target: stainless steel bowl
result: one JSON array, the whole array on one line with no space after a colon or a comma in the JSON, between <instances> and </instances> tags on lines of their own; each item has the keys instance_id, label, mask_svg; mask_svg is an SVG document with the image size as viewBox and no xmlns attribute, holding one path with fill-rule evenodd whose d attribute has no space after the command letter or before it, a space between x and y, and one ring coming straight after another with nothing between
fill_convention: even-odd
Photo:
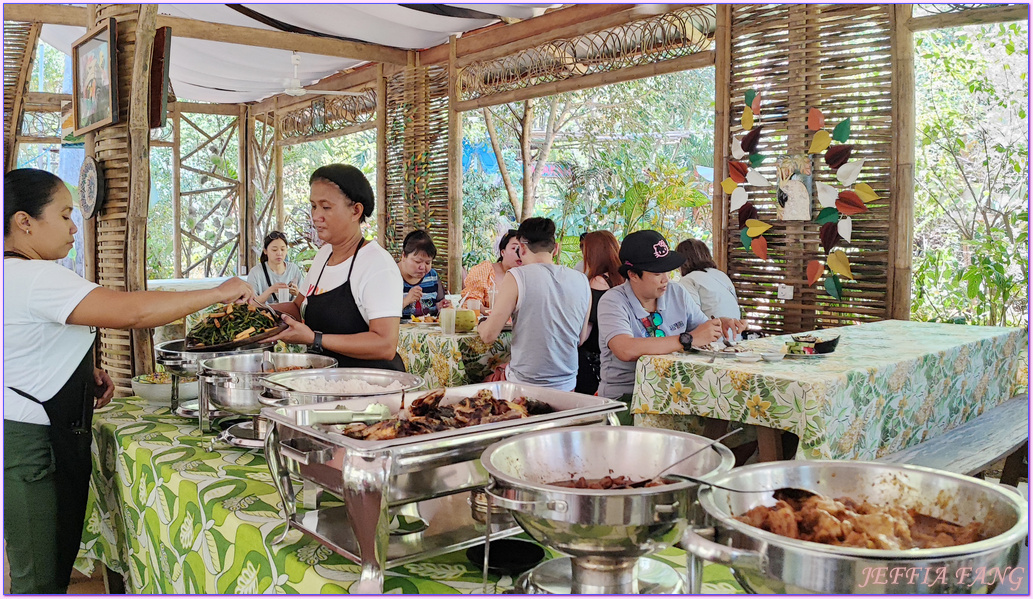
<instances>
[{"instance_id":1,"label":"stainless steel bowl","mask_svg":"<svg viewBox=\"0 0 1033 599\"><path fill-rule=\"evenodd\" d=\"M353 397L367 397L397 394L403 391L410 391L422 387L425 383L423 377L403 372L380 369L352 368L328 368L317 371L296 371L280 373L268 376L264 380L272 384L264 384L265 389L260 400L263 405L280 407L290 405L303 405L344 400ZM297 391L289 391L278 385L277 382L293 388L298 382L322 378L336 381L359 380L374 385L385 387L395 382L401 383L402 387L388 390L354 393L316 393Z\"/></svg>"},{"instance_id":2,"label":"stainless steel bowl","mask_svg":"<svg viewBox=\"0 0 1033 599\"><path fill-rule=\"evenodd\" d=\"M221 409L238 414L255 415L265 406L259 402L259 397L264 387L261 383L266 377L284 373L268 373L263 371L264 353L245 353L199 360L200 369L199 380L203 390L201 395L208 398L211 404ZM271 353L267 355L275 368L300 367L306 369L317 369L330 368L337 365L336 359L317 354Z\"/></svg>"},{"instance_id":3,"label":"stainless steel bowl","mask_svg":"<svg viewBox=\"0 0 1033 599\"><path fill-rule=\"evenodd\" d=\"M984 522L985 541L945 548L889 551L834 546L786 538L733 519L758 505L774 505L771 492L735 493L708 487L699 492L699 503L715 526L715 543L690 531L685 534L685 548L702 559L728 564L745 589L759 593L877 594L954 593L986 592L988 585L977 581L977 572L983 572L984 583L1016 566L1021 545L1028 532L1028 504L1015 491L970 477L919 467L867 462L839 461L805 461L754 464L708 479L712 482L740 489L805 488L834 498L845 497L881 505L895 505L963 525L976 521ZM998 567L997 574L985 574Z\"/></svg>"},{"instance_id":4,"label":"stainless steel bowl","mask_svg":"<svg viewBox=\"0 0 1033 599\"><path fill-rule=\"evenodd\" d=\"M702 519L696 500L698 484L686 481L661 486L618 490L595 490L564 488L548 484L583 476L589 479L624 475L634 480L649 479L676 461L712 441L703 437L669 430L618 426L573 427L525 434L489 446L480 459L492 480L488 488L492 501L511 510L516 521L537 541L573 557L573 587L576 592L616 593L629 592L634 579L634 565L639 557L665 548L678 541L686 525ZM735 459L729 449L718 444L672 469L671 473L703 477L731 470Z\"/></svg>"},{"instance_id":5,"label":"stainless steel bowl","mask_svg":"<svg viewBox=\"0 0 1033 599\"><path fill-rule=\"evenodd\" d=\"M185 350L186 342L184 338L161 343L155 346L155 358L157 363L162 365L168 371L180 376L196 376L198 372L198 363L202 360L231 355L256 353L260 354L265 350L273 346L273 342L263 342L237 349L218 352L197 352Z\"/></svg>"}]
</instances>

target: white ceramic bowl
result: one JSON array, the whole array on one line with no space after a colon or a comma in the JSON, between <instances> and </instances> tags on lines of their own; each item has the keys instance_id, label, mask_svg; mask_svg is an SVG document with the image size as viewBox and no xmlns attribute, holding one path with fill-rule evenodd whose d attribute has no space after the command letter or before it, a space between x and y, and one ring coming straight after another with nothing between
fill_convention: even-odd
<instances>
[{"instance_id":1,"label":"white ceramic bowl","mask_svg":"<svg viewBox=\"0 0 1033 599\"><path fill-rule=\"evenodd\" d=\"M172 387L172 383L152 383L141 380L145 375L142 375L132 378L132 387L134 394L148 401L161 402L169 402L171 399ZM198 382L195 377L192 381L179 383L179 401L198 399Z\"/></svg>"},{"instance_id":2,"label":"white ceramic bowl","mask_svg":"<svg viewBox=\"0 0 1033 599\"><path fill-rule=\"evenodd\" d=\"M785 354L777 352L772 352L770 353L765 353L761 354L761 358L765 361L771 362L775 362L779 361L783 359Z\"/></svg>"},{"instance_id":3,"label":"white ceramic bowl","mask_svg":"<svg viewBox=\"0 0 1033 599\"><path fill-rule=\"evenodd\" d=\"M749 352L742 353L735 354L736 359L741 362L758 362L762 360L761 356L755 353Z\"/></svg>"}]
</instances>

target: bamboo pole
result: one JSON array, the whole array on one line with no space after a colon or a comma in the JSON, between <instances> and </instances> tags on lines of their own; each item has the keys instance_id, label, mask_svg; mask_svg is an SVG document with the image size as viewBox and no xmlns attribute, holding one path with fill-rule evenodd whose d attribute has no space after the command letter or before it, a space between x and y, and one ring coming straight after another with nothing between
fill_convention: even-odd
<instances>
[{"instance_id":1,"label":"bamboo pole","mask_svg":"<svg viewBox=\"0 0 1033 599\"><path fill-rule=\"evenodd\" d=\"M276 220L276 230L283 231L285 221L283 167L284 169L283 157L284 147L279 143L282 139L282 128L274 108L273 112L274 132L274 143L273 152L275 185L274 196Z\"/></svg>"},{"instance_id":2,"label":"bamboo pole","mask_svg":"<svg viewBox=\"0 0 1033 599\"><path fill-rule=\"evenodd\" d=\"M905 16L900 14L894 18L902 22L913 32L941 28L961 27L971 25L988 24L1021 20L1029 20L1030 9L1028 4L992 6L988 7L968 9L961 12L949 13L913 18L911 11ZM903 6L914 6L912 5L899 5Z\"/></svg>"},{"instance_id":3,"label":"bamboo pole","mask_svg":"<svg viewBox=\"0 0 1033 599\"><path fill-rule=\"evenodd\" d=\"M714 150L714 176L712 211L712 232L713 256L719 269L727 271L729 227L728 220L728 198L720 184L727 176L727 163L730 134L730 94L729 90L731 65L731 6L719 4L716 8L715 53L715 127Z\"/></svg>"},{"instance_id":4,"label":"bamboo pole","mask_svg":"<svg viewBox=\"0 0 1033 599\"><path fill-rule=\"evenodd\" d=\"M84 277L91 282L97 282L97 214L92 218L84 221ZM95 132L91 131L84 135L84 156L93 158L96 156ZM87 20L85 24L88 31L93 28L97 19L97 13L96 4L87 4ZM99 202L103 198L97 198ZM99 355L97 356L99 364Z\"/></svg>"},{"instance_id":5,"label":"bamboo pole","mask_svg":"<svg viewBox=\"0 0 1033 599\"><path fill-rule=\"evenodd\" d=\"M386 232L388 219L387 208L387 145L386 141L387 129L387 87L383 64L377 64L377 105L376 112L377 134L376 150L377 154L377 195L376 199L377 213L377 242L386 249Z\"/></svg>"},{"instance_id":6,"label":"bamboo pole","mask_svg":"<svg viewBox=\"0 0 1033 599\"><path fill-rule=\"evenodd\" d=\"M449 99L448 197L449 207L448 268L449 287L452 293L460 293L462 286L463 223L462 184L462 114L456 110L458 99L457 95L456 36L450 36L449 75L448 89Z\"/></svg>"},{"instance_id":7,"label":"bamboo pole","mask_svg":"<svg viewBox=\"0 0 1033 599\"><path fill-rule=\"evenodd\" d=\"M250 265L249 254L250 239L249 230L249 215L251 211L249 188L248 182L250 177L248 156L249 152L248 119L248 106L243 104L239 108L237 123L238 151L237 203L238 213L238 236L239 242L237 247L238 259L238 265L235 274L240 275L242 269L247 269Z\"/></svg>"},{"instance_id":8,"label":"bamboo pole","mask_svg":"<svg viewBox=\"0 0 1033 599\"><path fill-rule=\"evenodd\" d=\"M25 45L24 54L19 69L17 82L14 88L14 97L12 105L11 126L9 133L14 141L11 145L4 172L11 170L16 166L20 131L24 113L23 106L32 68L42 26L42 23L35 22L30 26Z\"/></svg>"},{"instance_id":9,"label":"bamboo pole","mask_svg":"<svg viewBox=\"0 0 1033 599\"><path fill-rule=\"evenodd\" d=\"M129 112L129 165L130 181L127 223L127 237L125 271L125 289L130 292L146 290L147 275L146 263L147 214L149 205L150 175L149 117L148 103L150 95L150 74L158 8L156 4L140 4L136 29ZM135 375L153 372L153 342L150 329L132 330L132 369Z\"/></svg>"},{"instance_id":10,"label":"bamboo pole","mask_svg":"<svg viewBox=\"0 0 1033 599\"><path fill-rule=\"evenodd\" d=\"M173 122L173 158L172 171L174 231L173 235L174 267L174 277L178 279L183 277L182 264L182 217L181 194L181 175L180 171L181 155L181 123L179 102L173 104L172 118Z\"/></svg>"},{"instance_id":11,"label":"bamboo pole","mask_svg":"<svg viewBox=\"0 0 1033 599\"><path fill-rule=\"evenodd\" d=\"M915 73L913 32L908 26L912 5L896 5L891 8L893 70L892 93L894 100L891 111L894 129L897 133L892 140L890 150L892 166L890 181L890 215L889 250L891 273L887 281L887 291L890 319L910 320L912 261L914 215L914 164L916 119L915 104Z\"/></svg>"}]
</instances>

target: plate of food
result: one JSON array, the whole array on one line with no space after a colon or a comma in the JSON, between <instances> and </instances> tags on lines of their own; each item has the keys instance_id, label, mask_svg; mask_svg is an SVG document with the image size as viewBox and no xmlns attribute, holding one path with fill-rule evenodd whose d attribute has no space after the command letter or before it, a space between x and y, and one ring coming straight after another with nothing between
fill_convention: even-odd
<instances>
[{"instance_id":1,"label":"plate of food","mask_svg":"<svg viewBox=\"0 0 1033 599\"><path fill-rule=\"evenodd\" d=\"M287 324L282 321L278 313L267 306L239 303L217 305L202 317L201 321L188 333L186 340L186 351L223 351L243 347L272 337L288 328Z\"/></svg>"},{"instance_id":2,"label":"plate of food","mask_svg":"<svg viewBox=\"0 0 1033 599\"><path fill-rule=\"evenodd\" d=\"M834 352L839 342L839 336L832 337L828 339L822 339L812 334L796 334L792 336L792 341L785 342L785 353L787 358L792 359L809 359L822 358Z\"/></svg>"},{"instance_id":3,"label":"plate of food","mask_svg":"<svg viewBox=\"0 0 1033 599\"><path fill-rule=\"evenodd\" d=\"M411 316L410 322L414 324L437 324L439 321L438 316L434 315L426 315L422 316Z\"/></svg>"}]
</instances>

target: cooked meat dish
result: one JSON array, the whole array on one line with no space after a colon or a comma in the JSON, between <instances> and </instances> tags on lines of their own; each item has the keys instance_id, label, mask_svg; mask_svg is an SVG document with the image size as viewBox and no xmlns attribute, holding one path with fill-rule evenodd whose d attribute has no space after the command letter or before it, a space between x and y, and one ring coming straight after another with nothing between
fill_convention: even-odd
<instances>
[{"instance_id":1,"label":"cooked meat dish","mask_svg":"<svg viewBox=\"0 0 1033 599\"><path fill-rule=\"evenodd\" d=\"M790 538L838 546L893 550L948 547L981 541L981 523L977 522L962 526L919 513L914 510L891 506L875 506L866 501L859 504L850 498L832 498L817 495L801 500L789 498L778 500L774 507L758 506L735 518L750 525Z\"/></svg>"},{"instance_id":2,"label":"cooked meat dish","mask_svg":"<svg viewBox=\"0 0 1033 599\"><path fill-rule=\"evenodd\" d=\"M653 487L665 485L671 483L666 478L659 481L645 480L635 481L629 477L621 475L622 476L612 477L608 476L596 479L587 479L583 476L576 479L552 482L548 483L549 485L568 488L601 490L608 489L615 490L646 487Z\"/></svg>"},{"instance_id":3,"label":"cooked meat dish","mask_svg":"<svg viewBox=\"0 0 1033 599\"><path fill-rule=\"evenodd\" d=\"M542 402L521 397L513 400L497 400L489 389L480 390L476 395L447 406L439 405L445 394L445 389L439 389L419 397L410 404L406 418L397 417L371 424L359 423L347 425L340 429L347 436L362 440L387 440L521 418L555 412L552 407Z\"/></svg>"}]
</instances>

